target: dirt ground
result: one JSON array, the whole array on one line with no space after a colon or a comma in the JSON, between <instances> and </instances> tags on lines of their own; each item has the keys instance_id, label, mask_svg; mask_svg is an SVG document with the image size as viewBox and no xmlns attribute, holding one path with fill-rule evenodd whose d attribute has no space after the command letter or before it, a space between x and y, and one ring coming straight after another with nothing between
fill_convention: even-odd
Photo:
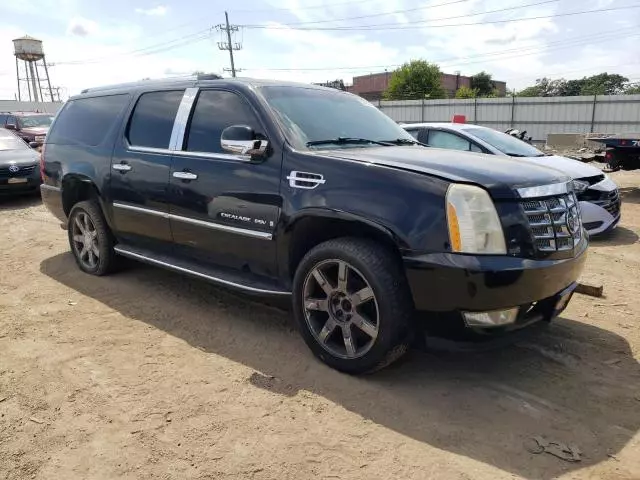
<instances>
[{"instance_id":1,"label":"dirt ground","mask_svg":"<svg viewBox=\"0 0 640 480\"><path fill-rule=\"evenodd\" d=\"M623 224L608 238L592 242L584 280L604 284L606 297L598 299L577 295L561 318L542 333L499 351L480 353L411 353L406 360L372 376L355 378L335 372L314 359L294 330L287 312L176 274L137 264L114 276L99 279L80 273L68 251L66 234L35 197L0 201L0 478L7 479L330 479L474 479L535 478L640 479L640 240L640 172L620 172L612 175L623 189ZM533 436L579 446L583 459L573 464L546 453L530 453Z\"/></svg>"}]
</instances>

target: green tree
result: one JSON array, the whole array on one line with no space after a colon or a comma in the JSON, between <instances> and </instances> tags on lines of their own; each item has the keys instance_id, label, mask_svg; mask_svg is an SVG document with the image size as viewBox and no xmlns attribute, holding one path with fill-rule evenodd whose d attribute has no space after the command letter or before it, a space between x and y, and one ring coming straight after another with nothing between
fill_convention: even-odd
<instances>
[{"instance_id":1,"label":"green tree","mask_svg":"<svg viewBox=\"0 0 640 480\"><path fill-rule=\"evenodd\" d=\"M463 99L476 98L478 95L478 91L469 87L465 86L462 86L456 91L455 96L456 99Z\"/></svg>"},{"instance_id":2,"label":"green tree","mask_svg":"<svg viewBox=\"0 0 640 480\"><path fill-rule=\"evenodd\" d=\"M625 90L626 85L629 81L629 79L618 74L608 74L607 72L582 79L585 82L581 90L581 95L613 95L623 93Z\"/></svg>"},{"instance_id":3,"label":"green tree","mask_svg":"<svg viewBox=\"0 0 640 480\"><path fill-rule=\"evenodd\" d=\"M496 92L496 88L491 75L483 71L476 74L471 77L471 88L477 91L477 97L486 97L497 96Z\"/></svg>"},{"instance_id":4,"label":"green tree","mask_svg":"<svg viewBox=\"0 0 640 480\"><path fill-rule=\"evenodd\" d=\"M640 83L635 83L637 84L631 84L627 85L624 91L625 94L640 94Z\"/></svg>"},{"instance_id":5,"label":"green tree","mask_svg":"<svg viewBox=\"0 0 640 480\"><path fill-rule=\"evenodd\" d=\"M441 73L438 66L423 60L412 60L393 72L387 89L383 95L384 99L390 100L431 99L446 98L446 94L441 82Z\"/></svg>"}]
</instances>

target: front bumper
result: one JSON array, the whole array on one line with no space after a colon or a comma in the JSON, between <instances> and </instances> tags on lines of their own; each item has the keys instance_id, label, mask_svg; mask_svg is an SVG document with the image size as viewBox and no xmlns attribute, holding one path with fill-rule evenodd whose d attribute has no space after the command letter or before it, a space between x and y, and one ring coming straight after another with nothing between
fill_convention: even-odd
<instances>
[{"instance_id":1,"label":"front bumper","mask_svg":"<svg viewBox=\"0 0 640 480\"><path fill-rule=\"evenodd\" d=\"M420 312L428 312L431 318L455 318L462 321L462 312L485 312L520 307L517 323L520 327L542 319L551 319L559 313L555 307L560 298L570 294L583 269L586 258L587 242L583 241L575 257L561 260L534 260L503 256L477 256L446 253L430 254L404 258L405 267L416 310Z\"/></svg>"}]
</instances>

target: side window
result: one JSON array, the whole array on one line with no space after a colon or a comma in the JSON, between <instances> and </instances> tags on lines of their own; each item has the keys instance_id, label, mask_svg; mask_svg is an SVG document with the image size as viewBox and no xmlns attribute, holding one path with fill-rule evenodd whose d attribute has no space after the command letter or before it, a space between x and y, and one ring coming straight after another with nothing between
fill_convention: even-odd
<instances>
[{"instance_id":1,"label":"side window","mask_svg":"<svg viewBox=\"0 0 640 480\"><path fill-rule=\"evenodd\" d=\"M137 102L130 120L127 136L130 146L147 147L162 149L168 149L175 118L185 90L179 91L162 91L145 93L141 95Z\"/></svg>"},{"instance_id":2,"label":"side window","mask_svg":"<svg viewBox=\"0 0 640 480\"><path fill-rule=\"evenodd\" d=\"M128 103L130 96L125 94L96 97L81 98L67 102L57 116L56 120L47 136L47 143L56 144L75 144L95 146L103 141Z\"/></svg>"},{"instance_id":3,"label":"side window","mask_svg":"<svg viewBox=\"0 0 640 480\"><path fill-rule=\"evenodd\" d=\"M407 132L411 135L417 140L418 140L418 138L419 130L413 129L411 130L407 130Z\"/></svg>"},{"instance_id":4,"label":"side window","mask_svg":"<svg viewBox=\"0 0 640 480\"><path fill-rule=\"evenodd\" d=\"M418 139L420 142L428 145L429 130L427 129L423 129L419 131Z\"/></svg>"},{"instance_id":5,"label":"side window","mask_svg":"<svg viewBox=\"0 0 640 480\"><path fill-rule=\"evenodd\" d=\"M188 130L186 140L186 150L196 152L221 153L229 153L222 150L220 140L222 131L230 125L248 125L259 133L260 126L255 114L247 103L239 96L233 92L214 90L204 90L199 94L191 121Z\"/></svg>"},{"instance_id":6,"label":"side window","mask_svg":"<svg viewBox=\"0 0 640 480\"><path fill-rule=\"evenodd\" d=\"M0 114L0 127L4 127L5 123L6 123L7 115L3 114Z\"/></svg>"},{"instance_id":7,"label":"side window","mask_svg":"<svg viewBox=\"0 0 640 480\"><path fill-rule=\"evenodd\" d=\"M14 116L9 116L7 119L7 124L12 124L18 126L18 122L16 117Z\"/></svg>"},{"instance_id":8,"label":"side window","mask_svg":"<svg viewBox=\"0 0 640 480\"><path fill-rule=\"evenodd\" d=\"M470 142L457 135L447 132L436 130L431 130L428 144L434 147L448 149L470 151Z\"/></svg>"},{"instance_id":9,"label":"side window","mask_svg":"<svg viewBox=\"0 0 640 480\"><path fill-rule=\"evenodd\" d=\"M471 143L470 148L472 152L484 153L483 152L483 150L477 145L473 143Z\"/></svg>"}]
</instances>

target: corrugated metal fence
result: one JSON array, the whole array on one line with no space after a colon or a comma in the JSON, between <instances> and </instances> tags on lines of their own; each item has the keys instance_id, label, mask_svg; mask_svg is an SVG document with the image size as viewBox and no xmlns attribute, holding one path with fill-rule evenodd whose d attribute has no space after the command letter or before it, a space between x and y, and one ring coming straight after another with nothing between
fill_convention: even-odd
<instances>
[{"instance_id":1,"label":"corrugated metal fence","mask_svg":"<svg viewBox=\"0 0 640 480\"><path fill-rule=\"evenodd\" d=\"M55 114L61 107L64 103L56 102L22 102L10 100L0 100L0 112L11 111L25 111L33 112L37 111L43 113L51 113Z\"/></svg>"},{"instance_id":2,"label":"corrugated metal fence","mask_svg":"<svg viewBox=\"0 0 640 480\"><path fill-rule=\"evenodd\" d=\"M466 115L467 122L497 129L503 131L509 128L515 128L526 131L535 140L544 141L549 133L611 133L640 132L640 95L615 95L610 96L542 97L520 97L465 99L390 101L374 102L380 109L395 121L408 123L425 122L450 122L454 114Z\"/></svg>"}]
</instances>

